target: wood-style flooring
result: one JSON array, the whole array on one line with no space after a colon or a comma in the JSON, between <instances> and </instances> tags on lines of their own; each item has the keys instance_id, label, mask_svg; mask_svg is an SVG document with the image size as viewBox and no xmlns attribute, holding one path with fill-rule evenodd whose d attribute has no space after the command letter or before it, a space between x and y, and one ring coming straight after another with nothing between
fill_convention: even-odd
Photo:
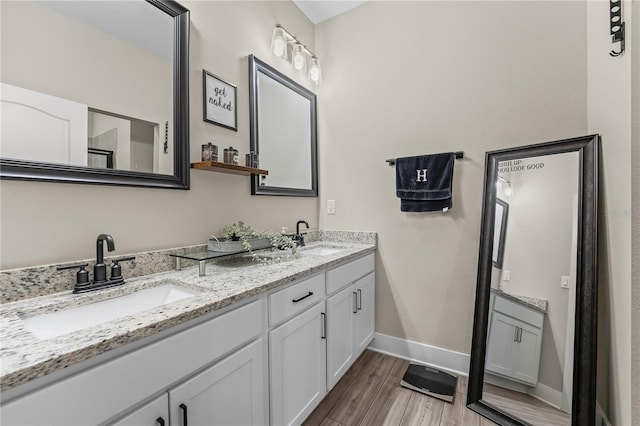
<instances>
[{"instance_id":1,"label":"wood-style flooring","mask_svg":"<svg viewBox=\"0 0 640 426\"><path fill-rule=\"evenodd\" d=\"M571 426L571 419L570 415L555 408L532 396L493 385L488 383L484 383L483 388L483 399L495 406L518 417L535 426Z\"/></svg>"},{"instance_id":2,"label":"wood-style flooring","mask_svg":"<svg viewBox=\"0 0 640 426\"><path fill-rule=\"evenodd\" d=\"M381 425L468 426L486 426L494 424L466 407L467 378L462 376L458 378L457 390L454 401L450 403L401 387L400 382L408 365L408 361L366 350L306 420L305 425L339 426L364 425L368 426Z\"/></svg>"}]
</instances>

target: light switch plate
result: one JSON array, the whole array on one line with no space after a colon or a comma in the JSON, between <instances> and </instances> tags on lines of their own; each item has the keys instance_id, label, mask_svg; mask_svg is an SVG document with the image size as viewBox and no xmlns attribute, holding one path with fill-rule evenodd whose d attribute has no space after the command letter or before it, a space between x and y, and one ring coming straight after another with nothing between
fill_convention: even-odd
<instances>
[{"instance_id":1,"label":"light switch plate","mask_svg":"<svg viewBox=\"0 0 640 426\"><path fill-rule=\"evenodd\" d=\"M568 289L569 287L570 277L568 276L561 276L561 288L563 288Z\"/></svg>"},{"instance_id":2,"label":"light switch plate","mask_svg":"<svg viewBox=\"0 0 640 426\"><path fill-rule=\"evenodd\" d=\"M512 273L508 270L504 270L502 276L503 281L507 282L510 281L510 273Z\"/></svg>"},{"instance_id":3,"label":"light switch plate","mask_svg":"<svg viewBox=\"0 0 640 426\"><path fill-rule=\"evenodd\" d=\"M331 215L335 215L335 200L327 200L327 214Z\"/></svg>"}]
</instances>

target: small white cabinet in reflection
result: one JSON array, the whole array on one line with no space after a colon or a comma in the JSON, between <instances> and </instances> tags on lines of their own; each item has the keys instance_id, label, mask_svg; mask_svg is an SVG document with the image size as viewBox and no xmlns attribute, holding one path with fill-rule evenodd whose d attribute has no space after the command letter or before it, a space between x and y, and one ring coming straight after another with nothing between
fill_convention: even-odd
<instances>
[{"instance_id":1,"label":"small white cabinet in reflection","mask_svg":"<svg viewBox=\"0 0 640 426\"><path fill-rule=\"evenodd\" d=\"M494 298L489 330L485 368L489 372L528 385L535 386L538 380L544 313L528 306L524 303L499 294L491 294Z\"/></svg>"}]
</instances>

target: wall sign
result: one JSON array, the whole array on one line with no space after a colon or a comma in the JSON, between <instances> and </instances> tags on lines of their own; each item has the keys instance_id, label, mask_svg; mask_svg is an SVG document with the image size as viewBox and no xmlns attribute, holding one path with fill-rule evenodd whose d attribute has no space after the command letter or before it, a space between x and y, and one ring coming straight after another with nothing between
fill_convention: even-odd
<instances>
[{"instance_id":1,"label":"wall sign","mask_svg":"<svg viewBox=\"0 0 640 426\"><path fill-rule=\"evenodd\" d=\"M204 102L203 111L204 115L203 120L235 131L237 131L237 101L236 86L223 80L219 77L203 69L203 88Z\"/></svg>"}]
</instances>

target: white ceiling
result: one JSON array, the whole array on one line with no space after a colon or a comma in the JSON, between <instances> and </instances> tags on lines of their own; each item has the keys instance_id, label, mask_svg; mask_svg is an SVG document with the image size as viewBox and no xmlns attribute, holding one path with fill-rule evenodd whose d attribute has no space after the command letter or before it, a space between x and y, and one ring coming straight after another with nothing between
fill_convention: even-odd
<instances>
[{"instance_id":1,"label":"white ceiling","mask_svg":"<svg viewBox=\"0 0 640 426\"><path fill-rule=\"evenodd\" d=\"M314 25L347 11L363 3L368 0L352 0L348 1L336 0L293 0L298 7L309 19Z\"/></svg>"}]
</instances>

